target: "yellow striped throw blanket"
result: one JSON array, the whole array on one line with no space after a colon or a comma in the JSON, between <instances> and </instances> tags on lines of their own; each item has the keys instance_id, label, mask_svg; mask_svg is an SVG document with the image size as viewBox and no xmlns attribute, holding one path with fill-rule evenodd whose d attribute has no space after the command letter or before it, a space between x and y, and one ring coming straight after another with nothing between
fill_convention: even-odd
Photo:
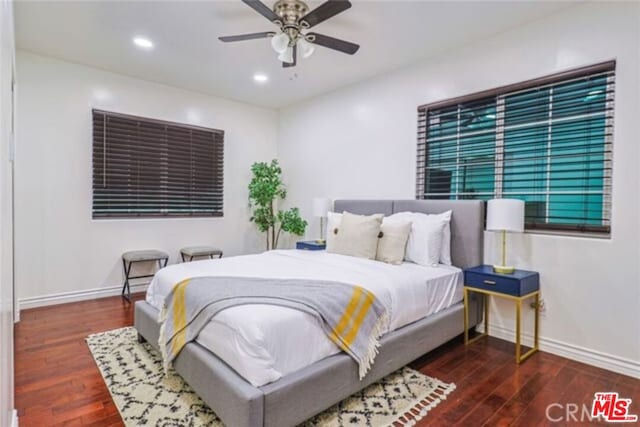
<instances>
[{"instance_id":1,"label":"yellow striped throw blanket","mask_svg":"<svg viewBox=\"0 0 640 427\"><path fill-rule=\"evenodd\" d=\"M361 380L370 368L376 356L380 335L388 329L389 318L385 308L372 293L361 287L343 283L317 280L228 277L215 276L186 279L177 284L167 296L160 317L161 325L159 343L166 371L186 344L196 339L199 333L218 312L230 307L249 304L271 304L300 310L317 318L328 337L359 364L359 372Z\"/></svg>"}]
</instances>

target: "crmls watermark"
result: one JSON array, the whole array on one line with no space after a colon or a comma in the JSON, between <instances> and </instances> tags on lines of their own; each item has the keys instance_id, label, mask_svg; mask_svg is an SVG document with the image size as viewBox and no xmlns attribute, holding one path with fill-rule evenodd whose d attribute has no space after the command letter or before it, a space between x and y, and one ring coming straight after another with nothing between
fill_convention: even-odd
<instances>
[{"instance_id":1,"label":"crmls watermark","mask_svg":"<svg viewBox=\"0 0 640 427\"><path fill-rule=\"evenodd\" d=\"M591 409L587 404L580 405L573 403L568 403L564 404L560 403L553 403L547 406L545 414L548 421L555 422L584 422L593 421L594 418L591 415Z\"/></svg>"},{"instance_id":2,"label":"crmls watermark","mask_svg":"<svg viewBox=\"0 0 640 427\"><path fill-rule=\"evenodd\" d=\"M558 403L553 403L547 406L545 414L547 419L552 422L584 422L596 420L600 420L617 423L638 422L638 416L629 412L630 407L632 400L619 397L618 393L614 392L596 392L591 407L585 404L568 403L564 404Z\"/></svg>"}]
</instances>

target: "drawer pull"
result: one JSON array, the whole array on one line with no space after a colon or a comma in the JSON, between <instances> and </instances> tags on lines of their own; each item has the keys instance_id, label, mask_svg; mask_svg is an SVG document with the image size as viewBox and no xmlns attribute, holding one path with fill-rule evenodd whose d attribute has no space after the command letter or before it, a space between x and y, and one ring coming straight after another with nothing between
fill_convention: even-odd
<instances>
[{"instance_id":1,"label":"drawer pull","mask_svg":"<svg viewBox=\"0 0 640 427\"><path fill-rule=\"evenodd\" d=\"M484 284L491 285L495 285L496 283L495 281L489 280L484 280L484 282L483 280Z\"/></svg>"}]
</instances>

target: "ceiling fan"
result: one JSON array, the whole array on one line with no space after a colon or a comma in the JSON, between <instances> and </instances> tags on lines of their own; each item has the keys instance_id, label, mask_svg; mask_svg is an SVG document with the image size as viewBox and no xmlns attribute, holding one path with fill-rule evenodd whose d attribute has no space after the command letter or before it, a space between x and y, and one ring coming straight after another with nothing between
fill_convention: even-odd
<instances>
[{"instance_id":1,"label":"ceiling fan","mask_svg":"<svg viewBox=\"0 0 640 427\"><path fill-rule=\"evenodd\" d=\"M292 67L296 65L298 49L301 57L308 58L315 50L314 44L352 55L356 53L360 46L350 42L313 32L305 32L310 28L350 8L352 4L347 0L328 0L310 12L308 7L302 0L279 0L273 5L273 10L259 0L241 0L278 27L279 31L274 31L219 37L222 42L233 42L265 38L270 38L273 49L279 54L278 59L282 61L283 67Z\"/></svg>"}]
</instances>

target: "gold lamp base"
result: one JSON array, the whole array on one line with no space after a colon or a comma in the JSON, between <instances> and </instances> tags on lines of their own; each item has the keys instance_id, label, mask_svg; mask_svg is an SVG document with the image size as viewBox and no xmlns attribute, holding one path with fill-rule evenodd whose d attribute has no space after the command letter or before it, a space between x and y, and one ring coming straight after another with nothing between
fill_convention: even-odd
<instances>
[{"instance_id":1,"label":"gold lamp base","mask_svg":"<svg viewBox=\"0 0 640 427\"><path fill-rule=\"evenodd\" d=\"M506 265L506 233L503 229L501 232L502 242L502 265L493 265L493 272L500 274L511 274L515 271L514 267Z\"/></svg>"},{"instance_id":2,"label":"gold lamp base","mask_svg":"<svg viewBox=\"0 0 640 427\"><path fill-rule=\"evenodd\" d=\"M515 269L515 268L511 266L507 266L493 265L493 270L495 273L504 274L510 274L514 273Z\"/></svg>"}]
</instances>

